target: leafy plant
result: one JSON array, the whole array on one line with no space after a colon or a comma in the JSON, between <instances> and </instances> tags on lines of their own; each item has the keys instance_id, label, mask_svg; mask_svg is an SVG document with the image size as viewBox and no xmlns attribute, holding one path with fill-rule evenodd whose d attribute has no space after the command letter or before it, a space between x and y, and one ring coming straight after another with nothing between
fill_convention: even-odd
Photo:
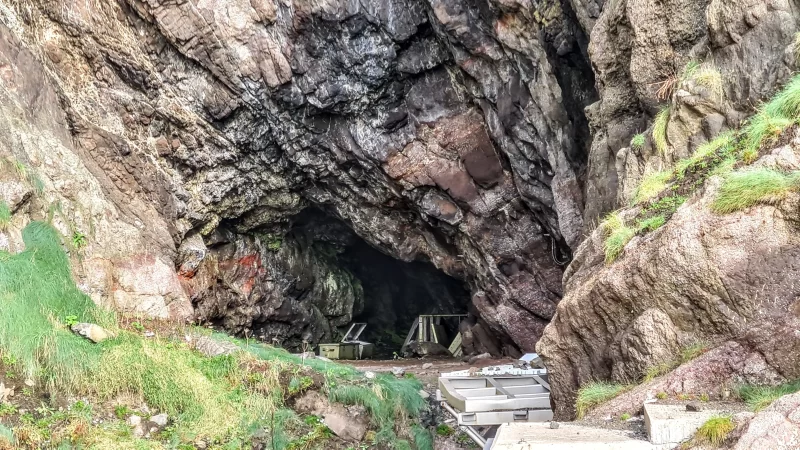
<instances>
[{"instance_id":1,"label":"leafy plant","mask_svg":"<svg viewBox=\"0 0 800 450\"><path fill-rule=\"evenodd\" d=\"M667 393L662 391L663 392L659 392L656 394L656 398L660 400L664 400L668 398L668 394Z\"/></svg>"},{"instance_id":2,"label":"leafy plant","mask_svg":"<svg viewBox=\"0 0 800 450\"><path fill-rule=\"evenodd\" d=\"M77 230L73 232L71 239L72 246L77 249L82 249L88 245L88 241L86 236L81 232Z\"/></svg>"},{"instance_id":3,"label":"leafy plant","mask_svg":"<svg viewBox=\"0 0 800 450\"><path fill-rule=\"evenodd\" d=\"M78 316L74 315L67 315L64 319L64 323L66 327L70 328L78 323Z\"/></svg>"},{"instance_id":4,"label":"leafy plant","mask_svg":"<svg viewBox=\"0 0 800 450\"><path fill-rule=\"evenodd\" d=\"M699 396L699 400L703 402L707 402L710 401L709 395L705 393L704 393Z\"/></svg>"},{"instance_id":5,"label":"leafy plant","mask_svg":"<svg viewBox=\"0 0 800 450\"><path fill-rule=\"evenodd\" d=\"M448 437L454 434L456 432L453 428L446 424L441 424L437 426L436 431L436 435L444 437Z\"/></svg>"},{"instance_id":6,"label":"leafy plant","mask_svg":"<svg viewBox=\"0 0 800 450\"><path fill-rule=\"evenodd\" d=\"M640 133L635 135L634 135L630 143L631 148L635 150L641 150L644 146L646 142L646 138L644 134Z\"/></svg>"},{"instance_id":7,"label":"leafy plant","mask_svg":"<svg viewBox=\"0 0 800 450\"><path fill-rule=\"evenodd\" d=\"M626 421L630 419L631 417L632 416L628 413L624 413L620 416L620 420L622 421Z\"/></svg>"},{"instance_id":8,"label":"leafy plant","mask_svg":"<svg viewBox=\"0 0 800 450\"><path fill-rule=\"evenodd\" d=\"M135 329L135 330L139 332L143 332L145 331L145 327L139 322L133 322L132 324L131 322L131 327Z\"/></svg>"}]
</instances>

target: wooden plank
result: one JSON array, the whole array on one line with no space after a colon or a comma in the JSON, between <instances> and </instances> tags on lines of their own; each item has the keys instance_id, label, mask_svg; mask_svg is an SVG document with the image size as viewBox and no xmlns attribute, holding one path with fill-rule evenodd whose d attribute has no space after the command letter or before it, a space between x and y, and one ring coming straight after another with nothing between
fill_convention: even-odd
<instances>
[{"instance_id":1,"label":"wooden plank","mask_svg":"<svg viewBox=\"0 0 800 450\"><path fill-rule=\"evenodd\" d=\"M401 348L400 352L401 356L410 342L414 334L418 327L419 323L420 322L416 321L412 324L411 328L403 345Z\"/></svg>"},{"instance_id":2,"label":"wooden plank","mask_svg":"<svg viewBox=\"0 0 800 450\"><path fill-rule=\"evenodd\" d=\"M452 355L458 357L457 353L461 352L462 337L460 331L455 337L453 341L450 345L448 349Z\"/></svg>"}]
</instances>

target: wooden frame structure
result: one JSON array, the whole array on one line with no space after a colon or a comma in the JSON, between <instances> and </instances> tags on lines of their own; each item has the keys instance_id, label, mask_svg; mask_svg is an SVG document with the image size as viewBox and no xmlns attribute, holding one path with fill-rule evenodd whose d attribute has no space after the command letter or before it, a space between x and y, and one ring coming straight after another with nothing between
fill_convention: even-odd
<instances>
[{"instance_id":1,"label":"wooden frame structure","mask_svg":"<svg viewBox=\"0 0 800 450\"><path fill-rule=\"evenodd\" d=\"M448 318L459 318L459 323L462 317L467 317L467 314L433 314L431 315L420 315L417 320L413 323L401 349L400 354L402 355L410 343L414 341L421 342L431 342L440 344L447 347L452 355L458 357L461 353L461 336L460 331L450 343L444 342L445 336L442 320Z\"/></svg>"}]
</instances>

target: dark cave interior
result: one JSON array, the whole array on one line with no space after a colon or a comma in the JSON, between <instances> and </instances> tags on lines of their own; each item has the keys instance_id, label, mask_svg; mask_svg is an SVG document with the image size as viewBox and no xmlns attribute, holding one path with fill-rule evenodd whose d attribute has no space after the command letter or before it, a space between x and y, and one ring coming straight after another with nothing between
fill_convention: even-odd
<instances>
[{"instance_id":1,"label":"dark cave interior","mask_svg":"<svg viewBox=\"0 0 800 450\"><path fill-rule=\"evenodd\" d=\"M360 339L375 343L377 357L390 356L401 348L412 324L420 314L466 314L470 300L470 293L465 283L447 275L426 261L405 262L394 258L380 251L355 234L349 226L342 221L316 208L309 208L302 212L293 223L292 232L301 233L325 254L335 258L338 265L353 274L362 284L364 295L364 310L354 312L353 322L367 322L367 327ZM447 338L452 339L457 332L458 322L450 320L445 325ZM348 327L339 330L344 334Z\"/></svg>"}]
</instances>

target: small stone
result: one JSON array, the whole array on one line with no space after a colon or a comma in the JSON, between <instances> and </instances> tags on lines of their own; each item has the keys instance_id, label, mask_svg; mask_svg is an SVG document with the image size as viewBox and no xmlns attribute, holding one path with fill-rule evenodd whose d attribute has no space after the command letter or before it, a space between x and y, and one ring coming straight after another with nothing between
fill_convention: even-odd
<instances>
[{"instance_id":1,"label":"small stone","mask_svg":"<svg viewBox=\"0 0 800 450\"><path fill-rule=\"evenodd\" d=\"M164 427L167 425L168 421L168 415L164 413L163 413L151 417L150 420L154 423L160 427Z\"/></svg>"},{"instance_id":2,"label":"small stone","mask_svg":"<svg viewBox=\"0 0 800 450\"><path fill-rule=\"evenodd\" d=\"M149 338L151 338L155 336L155 333L151 331L147 331L144 333L144 337Z\"/></svg>"},{"instance_id":3,"label":"small stone","mask_svg":"<svg viewBox=\"0 0 800 450\"><path fill-rule=\"evenodd\" d=\"M403 377L405 374L405 369L401 367L393 367L392 369L392 373L397 377Z\"/></svg>"},{"instance_id":4,"label":"small stone","mask_svg":"<svg viewBox=\"0 0 800 450\"><path fill-rule=\"evenodd\" d=\"M95 343L100 343L112 336L111 334L98 325L89 323L80 323L72 325L71 330L76 334L90 340Z\"/></svg>"},{"instance_id":5,"label":"small stone","mask_svg":"<svg viewBox=\"0 0 800 450\"><path fill-rule=\"evenodd\" d=\"M551 421L550 424L550 429L558 429L560 427L560 423L559 422Z\"/></svg>"},{"instance_id":6,"label":"small stone","mask_svg":"<svg viewBox=\"0 0 800 450\"><path fill-rule=\"evenodd\" d=\"M370 371L366 371L364 374L367 379L373 379L377 376L376 375L374 372Z\"/></svg>"},{"instance_id":7,"label":"small stone","mask_svg":"<svg viewBox=\"0 0 800 450\"><path fill-rule=\"evenodd\" d=\"M127 420L128 425L135 427L141 425L142 421L142 417L141 417L137 415L131 415Z\"/></svg>"},{"instance_id":8,"label":"small stone","mask_svg":"<svg viewBox=\"0 0 800 450\"><path fill-rule=\"evenodd\" d=\"M427 391L423 390L419 390L419 392L420 396L424 399L428 399L430 396L430 395Z\"/></svg>"},{"instance_id":9,"label":"small stone","mask_svg":"<svg viewBox=\"0 0 800 450\"><path fill-rule=\"evenodd\" d=\"M162 136L155 140L155 147L157 152L159 156L167 156L171 154L172 150L168 141L165 137Z\"/></svg>"},{"instance_id":10,"label":"small stone","mask_svg":"<svg viewBox=\"0 0 800 450\"><path fill-rule=\"evenodd\" d=\"M433 364L431 363L424 363L422 367L423 370L431 369L433 366Z\"/></svg>"},{"instance_id":11,"label":"small stone","mask_svg":"<svg viewBox=\"0 0 800 450\"><path fill-rule=\"evenodd\" d=\"M703 410L703 406L698 402L691 402L686 405L686 410L688 411L695 412L699 412Z\"/></svg>"},{"instance_id":12,"label":"small stone","mask_svg":"<svg viewBox=\"0 0 800 450\"><path fill-rule=\"evenodd\" d=\"M483 353L478 355L471 357L468 362L469 364L473 364L478 361L492 358L490 353Z\"/></svg>"},{"instance_id":13,"label":"small stone","mask_svg":"<svg viewBox=\"0 0 800 450\"><path fill-rule=\"evenodd\" d=\"M32 379L28 378L24 381L24 384L29 387L33 387L35 386L35 382Z\"/></svg>"},{"instance_id":14,"label":"small stone","mask_svg":"<svg viewBox=\"0 0 800 450\"><path fill-rule=\"evenodd\" d=\"M317 356L316 359L327 362L331 362L331 359L321 356Z\"/></svg>"}]
</instances>

